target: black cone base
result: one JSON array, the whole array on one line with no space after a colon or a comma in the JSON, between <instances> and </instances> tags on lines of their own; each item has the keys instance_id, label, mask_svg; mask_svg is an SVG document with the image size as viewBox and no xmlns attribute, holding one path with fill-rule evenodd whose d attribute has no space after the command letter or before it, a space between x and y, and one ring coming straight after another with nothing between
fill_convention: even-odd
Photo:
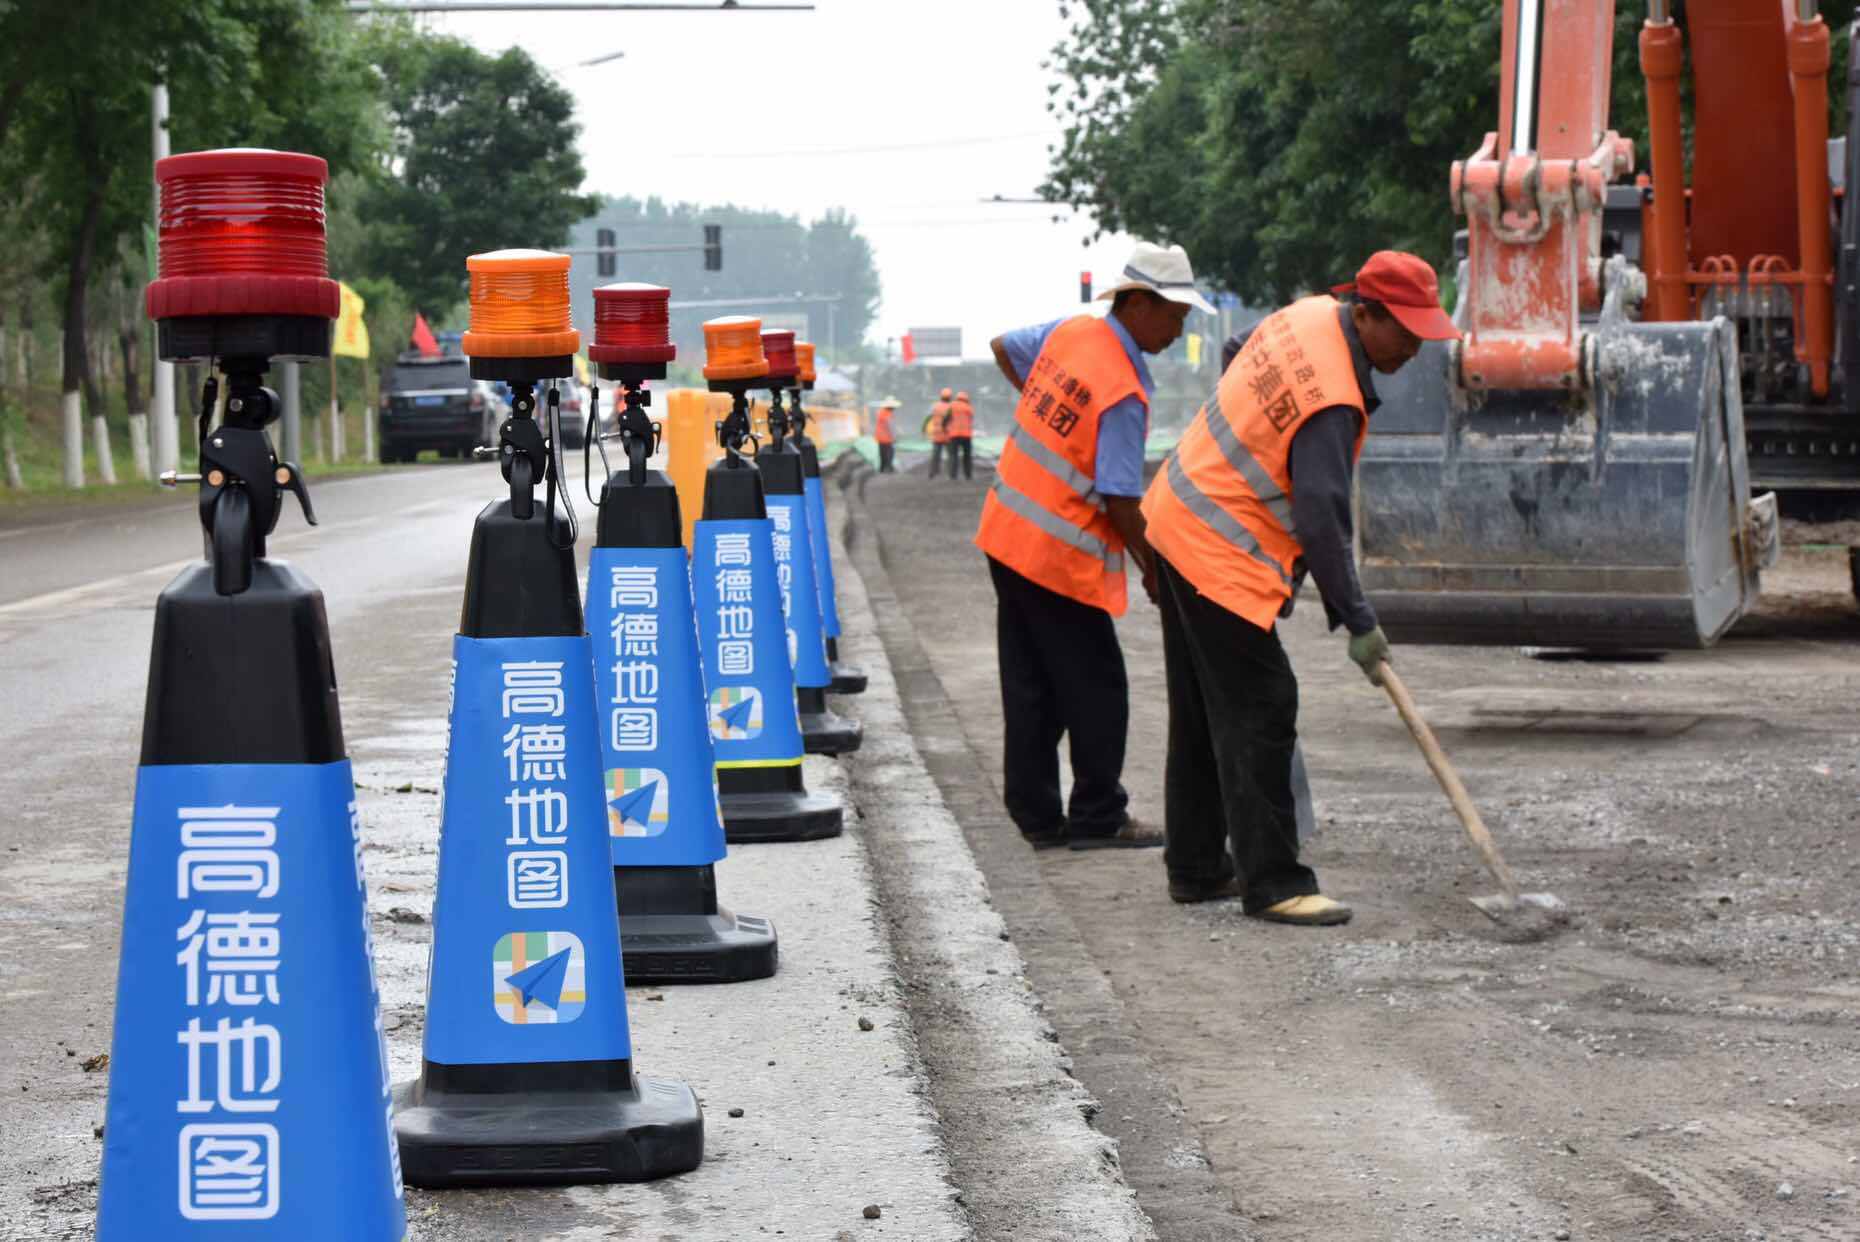
<instances>
[{"instance_id":1,"label":"black cone base","mask_svg":"<svg viewBox=\"0 0 1860 1242\"><path fill-rule=\"evenodd\" d=\"M805 753L822 754L836 756L857 751L862 743L863 731L861 723L838 715L828 708L825 701L825 688L797 688L797 704Z\"/></svg>"},{"instance_id":2,"label":"black cone base","mask_svg":"<svg viewBox=\"0 0 1860 1242\"><path fill-rule=\"evenodd\" d=\"M607 1182L637 1182L690 1171L701 1163L704 1145L702 1112L694 1092L682 1082L634 1077L629 1062L444 1067L426 1062L421 1079L395 1089L394 1124L405 1183L424 1188L561 1185ZM535 1089L508 1089L509 1080L528 1078L539 1084ZM490 1092L482 1078L495 1075L503 1089Z\"/></svg>"},{"instance_id":3,"label":"black cone base","mask_svg":"<svg viewBox=\"0 0 1860 1242\"><path fill-rule=\"evenodd\" d=\"M617 868L614 886L619 907L625 977L628 984L728 983L767 978L776 973L778 958L777 935L769 920L737 913L718 907L713 866Z\"/></svg>"},{"instance_id":4,"label":"black cone base","mask_svg":"<svg viewBox=\"0 0 1860 1242\"><path fill-rule=\"evenodd\" d=\"M829 667L832 680L827 690L836 695L856 695L865 692L869 683L865 671L857 666L844 663L840 660L837 648L837 639L827 638L826 643Z\"/></svg>"},{"instance_id":5,"label":"black cone base","mask_svg":"<svg viewBox=\"0 0 1860 1242\"><path fill-rule=\"evenodd\" d=\"M843 807L837 798L806 791L800 763L773 768L720 768L718 776L726 839L731 844L812 840L838 836L843 830Z\"/></svg>"}]
</instances>

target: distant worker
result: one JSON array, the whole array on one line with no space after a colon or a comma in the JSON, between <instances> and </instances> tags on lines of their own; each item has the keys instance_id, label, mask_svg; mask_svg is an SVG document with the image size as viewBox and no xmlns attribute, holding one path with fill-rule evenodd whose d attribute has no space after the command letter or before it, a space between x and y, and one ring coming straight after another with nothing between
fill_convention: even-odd
<instances>
[{"instance_id":1,"label":"distant worker","mask_svg":"<svg viewBox=\"0 0 1860 1242\"><path fill-rule=\"evenodd\" d=\"M888 397L877 407L874 435L878 448L879 460L879 473L894 473L895 434L894 415L901 403L894 397Z\"/></svg>"},{"instance_id":2,"label":"distant worker","mask_svg":"<svg viewBox=\"0 0 1860 1242\"><path fill-rule=\"evenodd\" d=\"M997 366L1021 396L974 541L987 556L997 599L997 643L1004 718L1004 798L1009 815L1033 848L1149 847L1163 844L1163 833L1130 817L1122 779L1129 712L1127 676L1113 621L1126 610L1125 548L1143 571L1146 589L1153 580L1139 505L1152 380L1143 355L1161 353L1180 337L1189 308L1213 311L1196 291L1189 259L1183 248L1138 243L1119 284L1099 296L1111 300L1109 315L1082 314L1005 333L991 343ZM1069 735L1073 782L1069 806L1062 808L1057 748L1062 735Z\"/></svg>"},{"instance_id":3,"label":"distant worker","mask_svg":"<svg viewBox=\"0 0 1860 1242\"><path fill-rule=\"evenodd\" d=\"M927 425L928 434L932 444L932 455L929 470L929 478L938 478L944 458L947 440L947 431L952 402L952 390L944 387L941 391L939 400L933 405Z\"/></svg>"},{"instance_id":4,"label":"distant worker","mask_svg":"<svg viewBox=\"0 0 1860 1242\"><path fill-rule=\"evenodd\" d=\"M973 479L973 452L972 443L974 423L974 410L967 391L957 393L947 418L949 471L952 479L962 478ZM962 473L958 475L959 465Z\"/></svg>"},{"instance_id":5,"label":"distant worker","mask_svg":"<svg viewBox=\"0 0 1860 1242\"><path fill-rule=\"evenodd\" d=\"M1253 331L1147 491L1142 507L1160 589L1170 721L1165 784L1166 866L1171 897L1180 903L1242 897L1246 914L1273 921L1309 925L1347 923L1351 908L1320 894L1316 874L1299 860L1292 781L1299 686L1275 628L1289 614L1306 570L1317 584L1331 628L1348 627L1348 655L1376 683L1390 647L1355 575L1351 505L1353 474L1377 399L1371 371L1392 375L1415 356L1424 340L1453 340L1459 335L1442 308L1434 269L1414 255L1383 250L1365 262L1353 284L1300 300L1272 314Z\"/></svg>"}]
</instances>

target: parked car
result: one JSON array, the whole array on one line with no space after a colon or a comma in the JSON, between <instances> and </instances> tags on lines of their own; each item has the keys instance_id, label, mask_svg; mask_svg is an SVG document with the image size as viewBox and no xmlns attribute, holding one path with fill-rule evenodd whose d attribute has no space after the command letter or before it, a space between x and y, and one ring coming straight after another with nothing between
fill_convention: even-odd
<instances>
[{"instance_id":1,"label":"parked car","mask_svg":"<svg viewBox=\"0 0 1860 1242\"><path fill-rule=\"evenodd\" d=\"M588 415L585 391L575 378L567 378L556 381L560 399L560 429L564 449L581 448L587 433L587 419Z\"/></svg>"},{"instance_id":2,"label":"parked car","mask_svg":"<svg viewBox=\"0 0 1860 1242\"><path fill-rule=\"evenodd\" d=\"M383 382L378 421L380 461L413 461L422 449L432 448L449 457L467 457L483 439L487 409L493 398L489 386L470 378L468 359L460 355L425 356L413 351L400 356Z\"/></svg>"}]
</instances>

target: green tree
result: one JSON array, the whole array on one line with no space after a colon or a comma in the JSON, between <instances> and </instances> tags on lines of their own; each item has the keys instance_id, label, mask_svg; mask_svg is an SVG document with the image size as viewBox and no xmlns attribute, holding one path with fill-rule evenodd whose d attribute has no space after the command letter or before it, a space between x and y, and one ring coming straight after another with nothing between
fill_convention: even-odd
<instances>
[{"instance_id":1,"label":"green tree","mask_svg":"<svg viewBox=\"0 0 1860 1242\"><path fill-rule=\"evenodd\" d=\"M1469 154L1496 124L1502 6L1487 0L1202 0L1063 0L1070 30L1048 63L1057 74L1048 106L1066 125L1043 189L1048 196L1091 211L1101 227L1182 243L1210 280L1255 302L1273 303L1344 278L1374 249L1396 246L1445 263L1457 223L1445 194L1450 163ZM1642 6L1618 5L1610 125L1644 145L1645 110L1637 47ZM1853 0L1822 5L1837 47L1830 83L1841 83ZM1836 133L1844 129L1844 100L1836 105Z\"/></svg>"},{"instance_id":2,"label":"green tree","mask_svg":"<svg viewBox=\"0 0 1860 1242\"><path fill-rule=\"evenodd\" d=\"M575 144L579 132L571 95L519 48L491 56L453 38L419 37L404 27L386 26L374 31L374 48L393 132L389 160L381 175L364 186L358 207L373 223L364 255L369 271L392 278L432 320L441 318L463 298L467 287L465 258L473 253L512 247L550 248L563 244L572 225L591 210L594 200L578 192L585 173Z\"/></svg>"},{"instance_id":3,"label":"green tree","mask_svg":"<svg viewBox=\"0 0 1860 1242\"><path fill-rule=\"evenodd\" d=\"M338 171L370 156L370 140L381 133L373 111L373 77L340 0L26 0L0 12L0 181L43 224L51 240L44 267L60 286L64 334L63 387L67 423L76 416L82 390L91 389L93 413L102 419L91 371L86 301L95 279L120 279L115 260L149 217L152 180L149 133L149 90L157 80L170 82L173 104L170 127L176 151L228 145L273 146L322 154ZM82 482L82 461L67 451L66 481ZM8 93L23 62L25 82L10 106ZM105 429L98 423L98 444L107 448Z\"/></svg>"}]
</instances>

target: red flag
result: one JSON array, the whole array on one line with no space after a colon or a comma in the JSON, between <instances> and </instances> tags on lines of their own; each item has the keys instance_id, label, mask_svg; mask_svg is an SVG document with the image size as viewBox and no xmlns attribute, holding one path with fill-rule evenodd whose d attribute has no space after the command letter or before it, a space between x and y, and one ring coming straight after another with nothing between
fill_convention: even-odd
<instances>
[{"instance_id":1,"label":"red flag","mask_svg":"<svg viewBox=\"0 0 1860 1242\"><path fill-rule=\"evenodd\" d=\"M441 352L438 342L422 314L416 311L411 334L412 343L424 356L437 357Z\"/></svg>"},{"instance_id":2,"label":"red flag","mask_svg":"<svg viewBox=\"0 0 1860 1242\"><path fill-rule=\"evenodd\" d=\"M912 334L906 333L901 337L902 363L907 366L914 363L916 355Z\"/></svg>"}]
</instances>

